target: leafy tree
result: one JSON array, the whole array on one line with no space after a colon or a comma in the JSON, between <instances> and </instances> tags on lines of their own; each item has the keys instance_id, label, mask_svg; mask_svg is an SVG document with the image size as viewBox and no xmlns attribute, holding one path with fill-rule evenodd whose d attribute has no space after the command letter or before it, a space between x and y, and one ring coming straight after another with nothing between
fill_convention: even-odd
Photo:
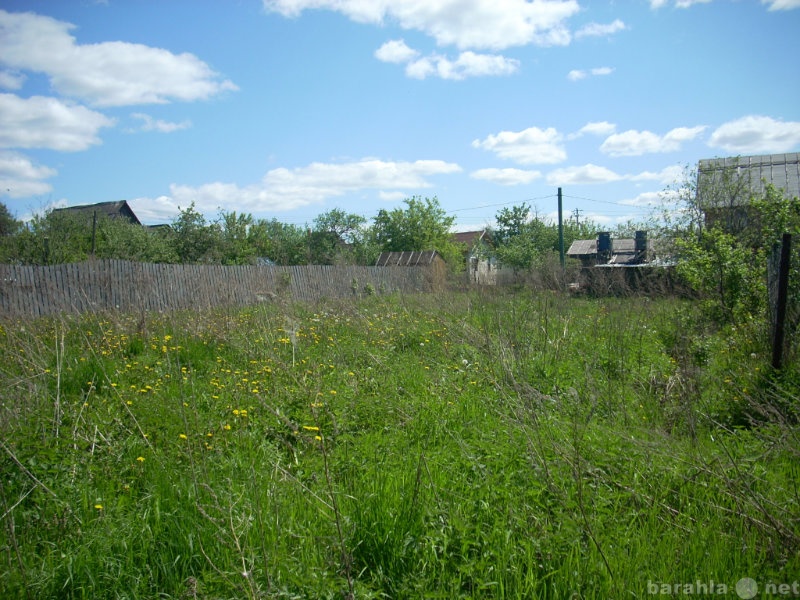
<instances>
[{"instance_id":1,"label":"leafy tree","mask_svg":"<svg viewBox=\"0 0 800 600\"><path fill-rule=\"evenodd\" d=\"M345 249L359 240L361 232L361 228L366 221L364 217L354 214L349 214L340 209L336 208L317 216L314 222L314 227L309 236L309 244L310 262L317 264L333 264L337 262L347 262L350 258Z\"/></svg>"},{"instance_id":2,"label":"leafy tree","mask_svg":"<svg viewBox=\"0 0 800 600\"><path fill-rule=\"evenodd\" d=\"M185 209L181 210L177 218L173 221L172 226L174 234L174 242L179 262L184 263L211 262L217 262L219 255L220 237L219 233L220 227L216 224L208 224L204 216L196 210L193 202Z\"/></svg>"},{"instance_id":3,"label":"leafy tree","mask_svg":"<svg viewBox=\"0 0 800 600\"><path fill-rule=\"evenodd\" d=\"M20 229L22 224L14 218L5 204L0 203L0 236L6 236L14 234Z\"/></svg>"},{"instance_id":4,"label":"leafy tree","mask_svg":"<svg viewBox=\"0 0 800 600\"><path fill-rule=\"evenodd\" d=\"M463 268L461 257L463 248L453 241L450 232L456 217L448 216L441 207L437 198L422 198L416 196L405 200L406 208L398 208L388 211L382 208L374 219L374 239L383 251L408 251L437 250L453 269Z\"/></svg>"},{"instance_id":5,"label":"leafy tree","mask_svg":"<svg viewBox=\"0 0 800 600\"><path fill-rule=\"evenodd\" d=\"M269 260L279 265L297 265L308 264L308 236L305 229L295 225L283 223L274 218L270 220L260 219L254 223L250 230L249 238L258 258Z\"/></svg>"},{"instance_id":6,"label":"leafy tree","mask_svg":"<svg viewBox=\"0 0 800 600\"><path fill-rule=\"evenodd\" d=\"M540 219L531 207L524 203L513 207L501 209L496 215L497 226L493 233L497 245L496 256L501 263L517 271L527 270L541 263L554 253L559 252L559 234L557 224L547 223ZM597 228L593 223L587 221L579 225L569 222L563 223L563 230L565 249L575 240L595 236Z\"/></svg>"},{"instance_id":7,"label":"leafy tree","mask_svg":"<svg viewBox=\"0 0 800 600\"><path fill-rule=\"evenodd\" d=\"M233 265L252 264L256 258L256 247L252 240L254 220L251 214L238 214L234 211L229 212L221 212L218 220L219 232L219 251L221 264Z\"/></svg>"}]
</instances>

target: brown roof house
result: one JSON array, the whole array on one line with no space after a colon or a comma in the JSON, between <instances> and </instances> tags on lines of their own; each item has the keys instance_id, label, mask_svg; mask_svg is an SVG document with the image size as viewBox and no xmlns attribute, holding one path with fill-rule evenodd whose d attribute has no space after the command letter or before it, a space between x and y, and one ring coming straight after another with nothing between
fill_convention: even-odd
<instances>
[{"instance_id":1,"label":"brown roof house","mask_svg":"<svg viewBox=\"0 0 800 600\"><path fill-rule=\"evenodd\" d=\"M782 191L784 196L788 198L800 197L800 153L783 154L745 156L700 160L697 169L697 198L698 204L704 215L707 227L719 223L727 232L738 233L747 228L751 219L746 206L753 196L763 196L767 183Z\"/></svg>"},{"instance_id":2,"label":"brown roof house","mask_svg":"<svg viewBox=\"0 0 800 600\"><path fill-rule=\"evenodd\" d=\"M90 220L96 216L104 216L115 219L124 219L133 224L141 225L140 221L126 201L119 201L103 202L94 204L74 206L64 208L54 209L53 213L76 215L84 215Z\"/></svg>"}]
</instances>

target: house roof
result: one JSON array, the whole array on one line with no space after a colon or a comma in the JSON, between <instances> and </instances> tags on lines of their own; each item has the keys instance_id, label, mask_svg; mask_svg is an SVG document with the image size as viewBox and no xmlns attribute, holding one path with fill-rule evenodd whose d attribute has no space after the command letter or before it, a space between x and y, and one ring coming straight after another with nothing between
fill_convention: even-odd
<instances>
[{"instance_id":1,"label":"house roof","mask_svg":"<svg viewBox=\"0 0 800 600\"><path fill-rule=\"evenodd\" d=\"M575 240L565 254L569 256L588 256L597 254L597 239L589 239L587 240ZM617 239L612 239L612 254L629 254L633 255L635 252L635 240L627 238L621 238Z\"/></svg>"},{"instance_id":2,"label":"house roof","mask_svg":"<svg viewBox=\"0 0 800 600\"><path fill-rule=\"evenodd\" d=\"M452 235L453 241L465 244L470 248L479 242L485 242L491 245L492 241L491 237L488 232L485 230L475 231L458 232Z\"/></svg>"},{"instance_id":3,"label":"house roof","mask_svg":"<svg viewBox=\"0 0 800 600\"><path fill-rule=\"evenodd\" d=\"M378 258L376 262L376 266L428 266L434 263L435 259L443 260L437 251L433 250L425 251L384 252Z\"/></svg>"},{"instance_id":4,"label":"house roof","mask_svg":"<svg viewBox=\"0 0 800 600\"><path fill-rule=\"evenodd\" d=\"M125 200L117 201L103 202L94 204L73 206L64 208L54 209L54 212L66 212L74 214L85 214L90 215L97 213L113 218L123 217L135 224L142 225L138 218Z\"/></svg>"},{"instance_id":5,"label":"house roof","mask_svg":"<svg viewBox=\"0 0 800 600\"><path fill-rule=\"evenodd\" d=\"M800 153L781 154L705 159L698 161L697 188L699 197L706 200L706 205L712 207L723 203L728 206L746 204L752 194L763 194L766 184L771 184L782 190L787 197L800 197ZM729 192L722 197L717 198L713 191L716 186L729 186L733 184L733 193ZM743 188L748 193L735 194L737 188Z\"/></svg>"}]
</instances>

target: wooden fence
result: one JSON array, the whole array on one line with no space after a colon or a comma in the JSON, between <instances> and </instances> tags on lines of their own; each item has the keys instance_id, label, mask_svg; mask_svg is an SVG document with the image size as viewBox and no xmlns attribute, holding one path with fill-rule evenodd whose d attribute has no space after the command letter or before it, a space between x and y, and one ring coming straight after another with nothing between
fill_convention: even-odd
<instances>
[{"instance_id":1,"label":"wooden fence","mask_svg":"<svg viewBox=\"0 0 800 600\"><path fill-rule=\"evenodd\" d=\"M404 268L345 266L295 266L291 267L152 264L115 260L94 260L89 262L48 266L0 265L0 313L5 316L36 317L65 312L74 313L109 310L132 311L166 311L188 309L203 309L218 306L241 306L282 299L313 301L324 297L339 298L368 293L417 292L428 291L432 284L430 274L424 267Z\"/></svg>"}]
</instances>

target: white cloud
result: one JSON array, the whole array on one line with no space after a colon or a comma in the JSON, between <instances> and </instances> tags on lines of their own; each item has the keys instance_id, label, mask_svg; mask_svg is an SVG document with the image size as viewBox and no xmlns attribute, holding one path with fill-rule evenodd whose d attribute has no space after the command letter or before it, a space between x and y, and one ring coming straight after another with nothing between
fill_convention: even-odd
<instances>
[{"instance_id":1,"label":"white cloud","mask_svg":"<svg viewBox=\"0 0 800 600\"><path fill-rule=\"evenodd\" d=\"M684 174L684 168L679 165L674 165L663 168L661 171L655 172L645 171L635 175L629 176L626 178L632 181L656 181L664 185L667 185L675 183L681 180Z\"/></svg>"},{"instance_id":2,"label":"white cloud","mask_svg":"<svg viewBox=\"0 0 800 600\"><path fill-rule=\"evenodd\" d=\"M389 19L396 22L404 29L421 31L434 38L440 46L453 45L461 49L499 49L530 44L545 46L569 44L571 37L565 21L580 11L577 0L539 0L532 2L525 0L474 0L467 2L463 0L262 0L265 10L296 18L306 9L325 9L339 12L359 23L382 24Z\"/></svg>"},{"instance_id":3,"label":"white cloud","mask_svg":"<svg viewBox=\"0 0 800 600\"><path fill-rule=\"evenodd\" d=\"M731 153L738 154L778 153L791 151L800 146L800 122L794 121L787 122L773 119L765 116L751 115L723 124L712 133L708 142L709 146L721 148Z\"/></svg>"},{"instance_id":4,"label":"white cloud","mask_svg":"<svg viewBox=\"0 0 800 600\"><path fill-rule=\"evenodd\" d=\"M163 216L166 207L173 206L172 215L177 214L177 207L185 207L194 202L199 211L205 213L216 213L219 208L234 207L238 211L257 213L285 211L311 204L319 204L330 198L367 190L408 190L412 192L432 185L427 179L432 176L456 173L462 170L457 164L436 160L421 160L413 162L392 162L373 159L365 159L360 161L340 164L316 163L296 169L279 168L268 171L260 182L243 187L232 183L213 182L199 186L170 185L170 195L151 200L144 198L137 199L137 206L153 209L158 206Z\"/></svg>"},{"instance_id":5,"label":"white cloud","mask_svg":"<svg viewBox=\"0 0 800 600\"><path fill-rule=\"evenodd\" d=\"M678 151L685 142L692 141L706 129L705 125L690 128L682 127L673 129L663 136L647 131L629 130L621 133L613 134L604 141L600 148L603 153L613 156L637 156L650 153L661 153Z\"/></svg>"},{"instance_id":6,"label":"white cloud","mask_svg":"<svg viewBox=\"0 0 800 600\"><path fill-rule=\"evenodd\" d=\"M468 77L491 76L501 76L513 74L519 67L519 61L498 55L479 54L469 51L459 53L458 58L454 61L439 55L433 55L412 61L406 67L406 73L410 78L423 79L433 76L448 80L462 80Z\"/></svg>"},{"instance_id":7,"label":"white cloud","mask_svg":"<svg viewBox=\"0 0 800 600\"><path fill-rule=\"evenodd\" d=\"M621 180L622 176L605 167L599 166L591 164L581 166L569 167L554 170L547 175L546 180L548 185L557 186L587 184L599 184L608 183Z\"/></svg>"},{"instance_id":8,"label":"white cloud","mask_svg":"<svg viewBox=\"0 0 800 600\"><path fill-rule=\"evenodd\" d=\"M800 8L800 0L761 0L763 5L764 4L770 5L769 6L768 10L772 11L779 10L789 10L793 9Z\"/></svg>"},{"instance_id":9,"label":"white cloud","mask_svg":"<svg viewBox=\"0 0 800 600\"><path fill-rule=\"evenodd\" d=\"M395 202L403 200L409 197L406 192L398 191L387 191L381 190L378 194L379 198L384 201L391 202Z\"/></svg>"},{"instance_id":10,"label":"white cloud","mask_svg":"<svg viewBox=\"0 0 800 600\"><path fill-rule=\"evenodd\" d=\"M405 44L404 40L392 40L385 43L375 52L375 57L384 62L399 64L410 62L418 56L419 52L411 48Z\"/></svg>"},{"instance_id":11,"label":"white cloud","mask_svg":"<svg viewBox=\"0 0 800 600\"><path fill-rule=\"evenodd\" d=\"M52 191L52 185L43 181L58 174L55 170L47 167L35 165L27 156L19 153L7 151L0 151L0 196L6 195L12 198L21 198L45 194Z\"/></svg>"},{"instance_id":12,"label":"white cloud","mask_svg":"<svg viewBox=\"0 0 800 600\"><path fill-rule=\"evenodd\" d=\"M581 136L585 134L604 136L608 136L616 131L616 125L605 121L599 122L589 122L576 133L569 136L573 139Z\"/></svg>"},{"instance_id":13,"label":"white cloud","mask_svg":"<svg viewBox=\"0 0 800 600\"><path fill-rule=\"evenodd\" d=\"M696 4L702 4L709 3L713 0L675 0L674 4L676 8L689 8ZM658 9L668 5L670 0L650 0L650 5L652 9Z\"/></svg>"},{"instance_id":14,"label":"white cloud","mask_svg":"<svg viewBox=\"0 0 800 600\"><path fill-rule=\"evenodd\" d=\"M11 90L17 90L21 89L26 79L25 75L15 71L4 70L0 72L0 88Z\"/></svg>"},{"instance_id":15,"label":"white cloud","mask_svg":"<svg viewBox=\"0 0 800 600\"><path fill-rule=\"evenodd\" d=\"M11 148L44 148L61 151L80 151L97 144L101 143L98 133L101 128L113 126L114 122L104 115L81 106L70 105L53 98L37 96L24 99L12 94L0 94L0 147Z\"/></svg>"},{"instance_id":16,"label":"white cloud","mask_svg":"<svg viewBox=\"0 0 800 600\"><path fill-rule=\"evenodd\" d=\"M488 150L493 152L502 158L512 160L521 164L552 164L560 162L566 159L567 155L563 145L563 136L553 128L542 129L532 127L519 132L503 131L495 135L489 135L483 141L475 139L472 143L473 147Z\"/></svg>"},{"instance_id":17,"label":"white cloud","mask_svg":"<svg viewBox=\"0 0 800 600\"><path fill-rule=\"evenodd\" d=\"M541 177L541 172L532 170L525 170L510 168L501 169L493 168L487 168L474 171L470 175L472 178L484 180L501 185L511 186L529 183Z\"/></svg>"},{"instance_id":18,"label":"white cloud","mask_svg":"<svg viewBox=\"0 0 800 600\"><path fill-rule=\"evenodd\" d=\"M611 23L607 24L590 23L578 30L575 34L575 38L578 39L585 37L600 37L612 35L627 28L623 21L617 19Z\"/></svg>"},{"instance_id":19,"label":"white cloud","mask_svg":"<svg viewBox=\"0 0 800 600\"><path fill-rule=\"evenodd\" d=\"M638 207L654 207L663 204L663 193L659 191L653 192L645 192L633 198L620 200L619 204Z\"/></svg>"},{"instance_id":20,"label":"white cloud","mask_svg":"<svg viewBox=\"0 0 800 600\"><path fill-rule=\"evenodd\" d=\"M80 99L97 106L119 106L205 99L224 91L238 89L231 81L223 80L205 63L192 54L186 53L176 55L166 50L143 45L116 41L93 44L78 44L69 31L75 28L72 24L32 13L11 13L0 9L0 63L17 70L43 73L49 77L53 87L61 94Z\"/></svg>"},{"instance_id":21,"label":"white cloud","mask_svg":"<svg viewBox=\"0 0 800 600\"><path fill-rule=\"evenodd\" d=\"M154 131L162 133L168 133L189 128L192 126L191 121L187 120L178 123L155 119L148 114L140 113L133 113L131 117L143 122L138 128L128 129L127 132L146 131Z\"/></svg>"},{"instance_id":22,"label":"white cloud","mask_svg":"<svg viewBox=\"0 0 800 600\"><path fill-rule=\"evenodd\" d=\"M578 69L572 70L568 73L567 78L572 81L578 81L585 78L590 75L595 76L604 76L613 73L614 69L609 67L598 67L587 71Z\"/></svg>"}]
</instances>

